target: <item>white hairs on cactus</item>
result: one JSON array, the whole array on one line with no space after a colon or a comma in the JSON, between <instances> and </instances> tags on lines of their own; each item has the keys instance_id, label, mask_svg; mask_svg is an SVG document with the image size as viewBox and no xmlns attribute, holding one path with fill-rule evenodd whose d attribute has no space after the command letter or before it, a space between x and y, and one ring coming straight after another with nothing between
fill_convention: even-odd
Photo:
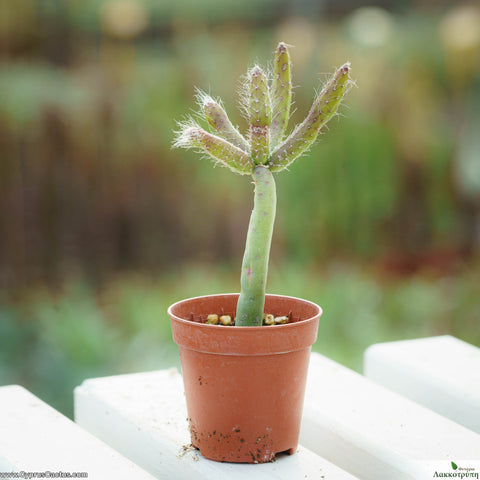
<instances>
[{"instance_id":1,"label":"white hairs on cactus","mask_svg":"<svg viewBox=\"0 0 480 480\"><path fill-rule=\"evenodd\" d=\"M197 100L200 105L206 119L210 127L222 138L247 153L249 152L250 147L248 142L231 122L220 101L216 101L209 95L197 89Z\"/></svg>"},{"instance_id":2,"label":"white hairs on cactus","mask_svg":"<svg viewBox=\"0 0 480 480\"><path fill-rule=\"evenodd\" d=\"M179 123L180 130L176 132L176 138L173 147L177 148L181 147L187 149L194 148L206 153L217 162L229 168L236 173L243 175L252 173L253 163L249 155L244 151L225 140L217 136L207 132L192 120Z\"/></svg>"}]
</instances>

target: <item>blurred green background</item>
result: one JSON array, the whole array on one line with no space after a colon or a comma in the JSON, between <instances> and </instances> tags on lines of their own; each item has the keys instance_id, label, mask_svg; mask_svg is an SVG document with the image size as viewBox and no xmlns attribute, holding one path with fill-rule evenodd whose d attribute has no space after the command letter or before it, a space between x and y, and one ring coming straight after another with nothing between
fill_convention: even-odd
<instances>
[{"instance_id":1,"label":"blurred green background","mask_svg":"<svg viewBox=\"0 0 480 480\"><path fill-rule=\"evenodd\" d=\"M0 41L2 57L0 79L0 384L20 383L70 416L72 412L72 388L88 377L157 369L178 364L176 346L172 343L166 308L176 299L238 290L241 258L253 196L250 182L192 153L170 149L176 122L195 110L195 86L221 98L235 124L246 127L237 107L240 76L255 63L269 64L278 40L291 44L295 90L293 121L301 121L327 74L346 61L351 61L357 87L351 91L339 118L330 122L328 132L307 156L277 176L279 202L268 286L269 292L299 296L319 303L324 308L316 350L359 371L363 350L372 343L448 333L480 346L480 8L477 2L313 0L107 0L0 0Z\"/></svg>"}]
</instances>

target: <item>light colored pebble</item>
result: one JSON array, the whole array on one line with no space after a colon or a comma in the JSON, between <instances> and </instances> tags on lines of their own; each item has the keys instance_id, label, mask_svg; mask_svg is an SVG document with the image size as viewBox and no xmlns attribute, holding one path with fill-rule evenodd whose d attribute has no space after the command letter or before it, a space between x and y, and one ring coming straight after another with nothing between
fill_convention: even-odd
<instances>
[{"instance_id":1,"label":"light colored pebble","mask_svg":"<svg viewBox=\"0 0 480 480\"><path fill-rule=\"evenodd\" d=\"M217 314L210 314L207 316L207 320L206 323L209 324L215 325L218 324L219 318Z\"/></svg>"},{"instance_id":2,"label":"light colored pebble","mask_svg":"<svg viewBox=\"0 0 480 480\"><path fill-rule=\"evenodd\" d=\"M275 322L274 316L271 314L264 314L263 321L264 324L267 325L273 325Z\"/></svg>"},{"instance_id":3,"label":"light colored pebble","mask_svg":"<svg viewBox=\"0 0 480 480\"><path fill-rule=\"evenodd\" d=\"M222 315L219 320L220 320L220 323L224 325L230 325L232 322L231 316L229 315Z\"/></svg>"}]
</instances>

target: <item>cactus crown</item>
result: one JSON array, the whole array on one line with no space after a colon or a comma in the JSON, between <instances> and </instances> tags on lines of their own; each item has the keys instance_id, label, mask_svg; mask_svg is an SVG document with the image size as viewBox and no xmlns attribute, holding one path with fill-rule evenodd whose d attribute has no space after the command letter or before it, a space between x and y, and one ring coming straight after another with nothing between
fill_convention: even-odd
<instances>
[{"instance_id":1,"label":"cactus crown","mask_svg":"<svg viewBox=\"0 0 480 480\"><path fill-rule=\"evenodd\" d=\"M205 153L218 163L241 175L251 175L256 165L262 165L274 172L282 171L290 165L314 143L322 127L335 115L342 100L352 83L350 79L350 64L346 63L337 70L316 97L304 121L296 126L290 134L285 137L289 119L292 97L291 63L287 45L281 42L275 52L273 73L270 80L261 68L256 65L247 72L243 105L249 125L247 135L243 136L231 122L222 106L210 96L200 92L198 96L206 120L210 128L210 133L192 120L180 122L173 147L196 148Z\"/></svg>"}]
</instances>

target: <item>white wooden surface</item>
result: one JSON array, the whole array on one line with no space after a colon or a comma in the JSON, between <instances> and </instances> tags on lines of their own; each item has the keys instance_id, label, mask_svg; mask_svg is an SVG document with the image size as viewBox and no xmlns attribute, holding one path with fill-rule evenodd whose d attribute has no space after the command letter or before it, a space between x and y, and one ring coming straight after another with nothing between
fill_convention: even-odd
<instances>
[{"instance_id":1,"label":"white wooden surface","mask_svg":"<svg viewBox=\"0 0 480 480\"><path fill-rule=\"evenodd\" d=\"M46 404L22 387L11 384L11 386L0 387L0 472L53 473L78 473L87 472L89 480L153 480L153 477Z\"/></svg>"},{"instance_id":2,"label":"white wooden surface","mask_svg":"<svg viewBox=\"0 0 480 480\"><path fill-rule=\"evenodd\" d=\"M300 442L333 463L362 479L415 480L432 478L435 470L448 469L451 473L450 461L463 465L475 466L480 473L480 435L421 406L314 352L311 359Z\"/></svg>"},{"instance_id":3,"label":"white wooden surface","mask_svg":"<svg viewBox=\"0 0 480 480\"><path fill-rule=\"evenodd\" d=\"M187 416L181 376L176 369L153 372L94 379L88 380L75 389L75 418L77 423L113 447L159 479L192 480L214 479L243 480L249 477L259 480L275 479L296 480L354 480L355 477L345 472L303 447L293 456L283 455L273 463L254 465L221 463L205 460L198 451L186 447L190 443L186 420Z\"/></svg>"},{"instance_id":4,"label":"white wooden surface","mask_svg":"<svg viewBox=\"0 0 480 480\"><path fill-rule=\"evenodd\" d=\"M364 372L367 377L475 431L480 434L480 349L470 344L451 336L440 336L428 338L371 345L366 351L364 357Z\"/></svg>"},{"instance_id":5,"label":"white wooden surface","mask_svg":"<svg viewBox=\"0 0 480 480\"><path fill-rule=\"evenodd\" d=\"M312 354L299 449L298 454L281 456L273 463L260 465L224 464L208 461L189 445L183 387L180 374L175 369L87 380L75 390L75 413L77 422L91 433L86 432L20 386L0 387L0 472L87 472L89 479L146 480L153 479L243 479L247 476L257 480L277 479L416 480L435 478L435 471L441 474L473 472L480 475L480 435L409 399L318 354ZM477 428L480 413L478 409L479 367L478 349L450 336L372 346L366 353L366 372L377 380L462 422L470 428ZM436 403L427 403L440 396L442 411ZM460 467L454 472L451 461Z\"/></svg>"}]
</instances>

